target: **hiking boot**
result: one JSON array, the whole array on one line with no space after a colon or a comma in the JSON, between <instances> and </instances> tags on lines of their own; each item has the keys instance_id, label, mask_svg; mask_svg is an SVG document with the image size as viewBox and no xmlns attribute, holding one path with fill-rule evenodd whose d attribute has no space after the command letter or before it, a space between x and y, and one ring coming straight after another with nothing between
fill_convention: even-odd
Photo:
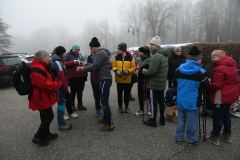
<instances>
[{"instance_id":1,"label":"hiking boot","mask_svg":"<svg viewBox=\"0 0 240 160\"><path fill-rule=\"evenodd\" d=\"M133 114L136 116L143 116L144 114L144 112L143 111L139 111Z\"/></svg>"},{"instance_id":2,"label":"hiking boot","mask_svg":"<svg viewBox=\"0 0 240 160\"><path fill-rule=\"evenodd\" d=\"M104 126L100 128L100 131L113 131L115 127L113 124L109 125L105 124Z\"/></svg>"},{"instance_id":3,"label":"hiking boot","mask_svg":"<svg viewBox=\"0 0 240 160\"><path fill-rule=\"evenodd\" d=\"M221 139L223 141L227 143L232 143L232 139L230 134L225 135L227 134L222 134Z\"/></svg>"},{"instance_id":4,"label":"hiking boot","mask_svg":"<svg viewBox=\"0 0 240 160\"><path fill-rule=\"evenodd\" d=\"M153 127L157 127L157 125L156 121L150 119L146 121L143 121L143 123L147 126Z\"/></svg>"},{"instance_id":5,"label":"hiking boot","mask_svg":"<svg viewBox=\"0 0 240 160\"><path fill-rule=\"evenodd\" d=\"M125 113L129 113L129 107L127 106L125 106L125 110L124 111Z\"/></svg>"},{"instance_id":6,"label":"hiking boot","mask_svg":"<svg viewBox=\"0 0 240 160\"><path fill-rule=\"evenodd\" d=\"M106 124L105 120L101 118L102 119L98 119L97 122L99 124Z\"/></svg>"},{"instance_id":7,"label":"hiking boot","mask_svg":"<svg viewBox=\"0 0 240 160\"><path fill-rule=\"evenodd\" d=\"M98 118L102 116L101 112L99 111L97 111L95 115L96 118Z\"/></svg>"},{"instance_id":8,"label":"hiking boot","mask_svg":"<svg viewBox=\"0 0 240 160\"><path fill-rule=\"evenodd\" d=\"M61 131L67 130L71 130L72 128L72 124L67 125L66 123L65 125L59 126L59 130L63 130Z\"/></svg>"},{"instance_id":9,"label":"hiking boot","mask_svg":"<svg viewBox=\"0 0 240 160\"><path fill-rule=\"evenodd\" d=\"M190 147L194 147L198 145L198 141L197 141L190 143L189 141L188 143L189 148Z\"/></svg>"},{"instance_id":10,"label":"hiking boot","mask_svg":"<svg viewBox=\"0 0 240 160\"><path fill-rule=\"evenodd\" d=\"M180 144L179 145L183 144L183 141L181 140L176 140L176 144Z\"/></svg>"},{"instance_id":11,"label":"hiking boot","mask_svg":"<svg viewBox=\"0 0 240 160\"><path fill-rule=\"evenodd\" d=\"M49 140L47 141L53 140L58 138L58 134L56 133L50 133L46 138L45 136L45 140Z\"/></svg>"},{"instance_id":12,"label":"hiking boot","mask_svg":"<svg viewBox=\"0 0 240 160\"><path fill-rule=\"evenodd\" d=\"M124 113L123 108L121 107L119 107L119 113Z\"/></svg>"},{"instance_id":13,"label":"hiking boot","mask_svg":"<svg viewBox=\"0 0 240 160\"><path fill-rule=\"evenodd\" d=\"M216 146L219 146L220 145L220 141L219 138L211 135L208 139L208 142Z\"/></svg>"},{"instance_id":14,"label":"hiking boot","mask_svg":"<svg viewBox=\"0 0 240 160\"><path fill-rule=\"evenodd\" d=\"M73 112L70 116L73 118L78 118L79 117L77 113Z\"/></svg>"},{"instance_id":15,"label":"hiking boot","mask_svg":"<svg viewBox=\"0 0 240 160\"><path fill-rule=\"evenodd\" d=\"M37 144L42 147L48 146L49 145L49 141L47 140L42 139L35 137L34 137L32 141L33 143Z\"/></svg>"},{"instance_id":16,"label":"hiking boot","mask_svg":"<svg viewBox=\"0 0 240 160\"><path fill-rule=\"evenodd\" d=\"M86 111L88 109L86 107L82 105L78 105L78 110L81 111Z\"/></svg>"},{"instance_id":17,"label":"hiking boot","mask_svg":"<svg viewBox=\"0 0 240 160\"><path fill-rule=\"evenodd\" d=\"M163 116L161 116L159 122L161 126L165 126L165 117Z\"/></svg>"}]
</instances>

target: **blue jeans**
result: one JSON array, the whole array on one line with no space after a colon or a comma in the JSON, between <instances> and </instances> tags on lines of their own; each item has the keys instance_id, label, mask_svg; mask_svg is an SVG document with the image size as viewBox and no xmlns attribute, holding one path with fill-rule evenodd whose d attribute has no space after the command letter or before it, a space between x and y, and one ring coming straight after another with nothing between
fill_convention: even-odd
<instances>
[{"instance_id":1,"label":"blue jeans","mask_svg":"<svg viewBox=\"0 0 240 160\"><path fill-rule=\"evenodd\" d=\"M196 134L198 125L197 122L198 117L197 110L189 111L179 109L178 112L178 120L176 132L176 140L179 141L183 141L184 139L185 129L187 129L187 139L188 143L193 143L199 140ZM187 124L187 128L186 126Z\"/></svg>"},{"instance_id":2,"label":"blue jeans","mask_svg":"<svg viewBox=\"0 0 240 160\"><path fill-rule=\"evenodd\" d=\"M61 126L65 125L64 114L65 108L65 104L63 103L64 104L59 105L61 104L58 104L57 109L57 115L58 125Z\"/></svg>"},{"instance_id":3,"label":"blue jeans","mask_svg":"<svg viewBox=\"0 0 240 160\"><path fill-rule=\"evenodd\" d=\"M106 124L111 125L112 123L111 114L111 110L109 104L109 100L110 88L112 84L112 80L111 79L107 79L105 80L101 80L100 83L100 91L101 99L101 103L103 107L103 118Z\"/></svg>"}]
</instances>

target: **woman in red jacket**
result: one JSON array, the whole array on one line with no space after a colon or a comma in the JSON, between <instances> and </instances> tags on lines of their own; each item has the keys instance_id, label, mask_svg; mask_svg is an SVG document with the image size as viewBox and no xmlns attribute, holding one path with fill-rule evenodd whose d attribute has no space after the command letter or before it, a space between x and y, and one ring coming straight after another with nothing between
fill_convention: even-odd
<instances>
[{"instance_id":1,"label":"woman in red jacket","mask_svg":"<svg viewBox=\"0 0 240 160\"><path fill-rule=\"evenodd\" d=\"M222 124L224 127L222 137L223 141L230 143L231 141L231 127L230 108L231 104L232 104L238 99L239 95L238 81L237 70L237 66L236 61L232 58L226 55L224 51L220 50L216 50L212 52L211 57L214 67L212 70L211 77L211 81L210 85L211 89L211 101L213 108L213 129L209 138L209 142L215 145L220 145L219 136L220 138L220 133L222 129Z\"/></svg>"},{"instance_id":2,"label":"woman in red jacket","mask_svg":"<svg viewBox=\"0 0 240 160\"><path fill-rule=\"evenodd\" d=\"M32 63L31 68L36 68L40 69L44 74L45 72L45 77L43 74L36 72L32 72L30 76L31 76L31 82L33 87L33 91L31 96L29 100L29 108L33 110L33 111L38 110L40 113L41 124L37 132L34 137L32 142L41 146L46 146L49 144L49 140L55 139L59 135L50 133L49 127L54 117L52 107L57 101L56 91L62 86L62 82L58 81L54 81L51 76L47 69L48 64L49 60L49 55L50 54L45 51L41 50L36 53L35 52L35 57Z\"/></svg>"}]
</instances>

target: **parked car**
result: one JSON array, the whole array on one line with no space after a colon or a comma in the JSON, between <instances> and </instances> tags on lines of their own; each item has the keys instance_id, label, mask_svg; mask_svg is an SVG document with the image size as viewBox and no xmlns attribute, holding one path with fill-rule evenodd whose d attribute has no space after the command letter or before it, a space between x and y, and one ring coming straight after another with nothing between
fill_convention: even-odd
<instances>
[{"instance_id":1,"label":"parked car","mask_svg":"<svg viewBox=\"0 0 240 160\"><path fill-rule=\"evenodd\" d=\"M22 62L20 58L18 57L20 56L9 54L2 54L4 55L0 55L0 84L4 84L11 83L12 81L13 74L17 69Z\"/></svg>"}]
</instances>

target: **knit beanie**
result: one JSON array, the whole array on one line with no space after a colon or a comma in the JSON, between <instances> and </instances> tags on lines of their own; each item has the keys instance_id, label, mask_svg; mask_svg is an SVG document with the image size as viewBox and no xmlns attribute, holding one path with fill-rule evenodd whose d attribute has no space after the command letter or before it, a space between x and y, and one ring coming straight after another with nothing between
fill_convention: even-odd
<instances>
[{"instance_id":1,"label":"knit beanie","mask_svg":"<svg viewBox=\"0 0 240 160\"><path fill-rule=\"evenodd\" d=\"M202 56L202 54L196 46L193 46L188 53L188 58L194 60L199 60Z\"/></svg>"},{"instance_id":2,"label":"knit beanie","mask_svg":"<svg viewBox=\"0 0 240 160\"><path fill-rule=\"evenodd\" d=\"M155 36L151 39L150 44L152 44L160 47L161 43L161 38L159 36Z\"/></svg>"},{"instance_id":3,"label":"knit beanie","mask_svg":"<svg viewBox=\"0 0 240 160\"><path fill-rule=\"evenodd\" d=\"M97 38L95 37L93 37L90 43L89 42L89 46L92 48L93 47L100 47L100 44Z\"/></svg>"},{"instance_id":4,"label":"knit beanie","mask_svg":"<svg viewBox=\"0 0 240 160\"><path fill-rule=\"evenodd\" d=\"M117 48L120 50L125 51L127 50L127 44L125 43L120 43Z\"/></svg>"}]
</instances>

